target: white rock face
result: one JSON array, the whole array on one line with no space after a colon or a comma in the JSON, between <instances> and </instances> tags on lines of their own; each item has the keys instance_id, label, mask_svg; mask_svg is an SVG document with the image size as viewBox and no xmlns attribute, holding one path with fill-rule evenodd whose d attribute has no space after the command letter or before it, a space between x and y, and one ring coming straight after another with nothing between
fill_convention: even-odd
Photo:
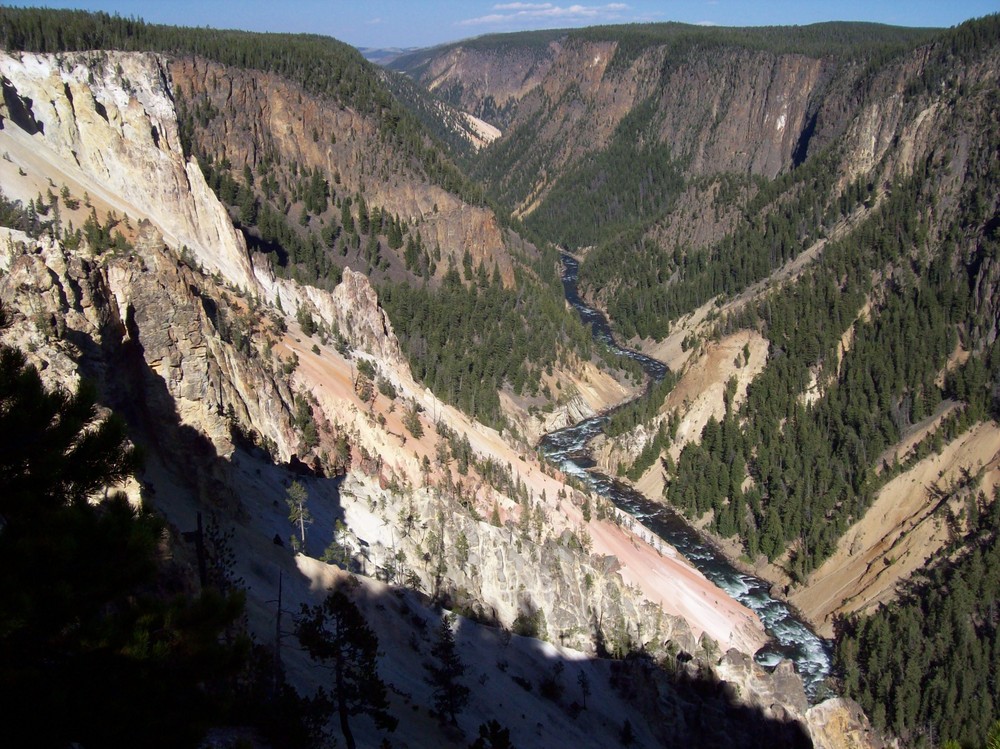
<instances>
[{"instance_id":1,"label":"white rock face","mask_svg":"<svg viewBox=\"0 0 1000 749\"><path fill-rule=\"evenodd\" d=\"M264 299L281 306L286 313L293 315L302 305L329 326L337 328L353 347L373 355L389 364L409 370L388 316L378 303L377 294L365 276L348 268L344 269L341 283L331 293L314 287L301 285L294 281L276 278L267 263L254 263L255 289Z\"/></svg>"},{"instance_id":2,"label":"white rock face","mask_svg":"<svg viewBox=\"0 0 1000 749\"><path fill-rule=\"evenodd\" d=\"M805 722L816 749L881 749L895 744L883 740L872 726L858 704L850 700L842 698L831 698L813 707L806 712Z\"/></svg>"},{"instance_id":3,"label":"white rock face","mask_svg":"<svg viewBox=\"0 0 1000 749\"><path fill-rule=\"evenodd\" d=\"M346 271L344 281L333 294L276 277L266 264L252 262L242 235L234 228L226 210L208 186L196 161L183 158L168 68L156 54L93 52L54 56L0 51L0 75L20 100L24 116L17 118L0 103L0 143L30 154L34 163L50 177L70 181L130 219L145 218L154 224L173 251L187 250L209 272L217 272L230 284L272 304L278 302L290 316L303 304L329 325L337 324L352 346L395 363L403 360L386 314L378 307L376 295L364 276ZM35 196L31 189L4 185L6 191L25 202Z\"/></svg>"},{"instance_id":4,"label":"white rock face","mask_svg":"<svg viewBox=\"0 0 1000 749\"><path fill-rule=\"evenodd\" d=\"M208 187L196 163L186 161L182 154L175 111L166 71L159 58L151 54L103 52L76 53L57 56L0 52L0 74L10 83L36 123L35 132L20 130L15 123L4 122L8 137L30 139L32 149L124 214L146 216L161 230L168 245L177 250L186 245L207 269L220 272L232 285L248 289L253 286L253 272L242 236L234 229L225 210Z\"/></svg>"}]
</instances>

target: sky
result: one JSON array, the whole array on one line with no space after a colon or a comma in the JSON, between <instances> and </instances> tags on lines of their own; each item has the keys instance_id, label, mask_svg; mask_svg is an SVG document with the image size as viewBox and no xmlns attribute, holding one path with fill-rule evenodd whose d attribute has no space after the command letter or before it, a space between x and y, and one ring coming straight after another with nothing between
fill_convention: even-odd
<instances>
[{"instance_id":1,"label":"sky","mask_svg":"<svg viewBox=\"0 0 1000 749\"><path fill-rule=\"evenodd\" d=\"M801 25L834 20L874 22L910 26L950 27L969 19L1000 11L1000 0L724 0L630 0L623 2L561 2L521 2L473 0L179 0L164 2L145 0L58 0L15 0L11 5L43 5L47 7L99 10L156 23L277 32L308 32L331 36L358 47L424 47L490 33L608 24L676 21L685 23L730 26L767 25Z\"/></svg>"}]
</instances>

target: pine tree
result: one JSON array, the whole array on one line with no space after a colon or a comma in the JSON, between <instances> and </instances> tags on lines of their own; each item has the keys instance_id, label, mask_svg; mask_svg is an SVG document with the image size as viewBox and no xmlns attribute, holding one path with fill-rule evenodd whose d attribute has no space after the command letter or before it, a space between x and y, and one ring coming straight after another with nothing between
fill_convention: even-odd
<instances>
[{"instance_id":1,"label":"pine tree","mask_svg":"<svg viewBox=\"0 0 1000 749\"><path fill-rule=\"evenodd\" d=\"M298 481L293 481L286 493L286 502L289 508L289 521L298 528L299 535L297 539L293 537L293 543L300 549L305 549L306 527L312 524L313 520L307 505L308 493L305 487Z\"/></svg>"},{"instance_id":2,"label":"pine tree","mask_svg":"<svg viewBox=\"0 0 1000 749\"><path fill-rule=\"evenodd\" d=\"M470 547L468 539L463 530L458 535L455 546L456 556L460 569L464 570L465 566L468 562L470 553Z\"/></svg>"},{"instance_id":3,"label":"pine tree","mask_svg":"<svg viewBox=\"0 0 1000 749\"><path fill-rule=\"evenodd\" d=\"M632 725L629 719L625 719L619 737L621 744L626 747L632 746L635 742L635 737Z\"/></svg>"},{"instance_id":4,"label":"pine tree","mask_svg":"<svg viewBox=\"0 0 1000 749\"><path fill-rule=\"evenodd\" d=\"M479 737L470 745L470 749L515 749L510 740L510 732L508 728L502 726L494 718L489 721L479 726Z\"/></svg>"},{"instance_id":5,"label":"pine tree","mask_svg":"<svg viewBox=\"0 0 1000 749\"><path fill-rule=\"evenodd\" d=\"M249 187L241 186L236 198L240 209L240 223L245 227L251 226L257 224L259 206L256 198L253 192Z\"/></svg>"},{"instance_id":6,"label":"pine tree","mask_svg":"<svg viewBox=\"0 0 1000 749\"><path fill-rule=\"evenodd\" d=\"M404 413L402 421L405 427L415 439L420 439L424 433L422 424L419 417L420 408L415 401L411 401Z\"/></svg>"},{"instance_id":7,"label":"pine tree","mask_svg":"<svg viewBox=\"0 0 1000 749\"><path fill-rule=\"evenodd\" d=\"M365 199L359 195L357 201L359 218L358 216L358 230L359 234L366 235L370 233L370 217Z\"/></svg>"},{"instance_id":8,"label":"pine tree","mask_svg":"<svg viewBox=\"0 0 1000 749\"><path fill-rule=\"evenodd\" d=\"M303 605L296 623L295 633L300 643L314 659L330 665L334 673L334 691L332 699L337 711L340 725L348 749L357 749L349 721L350 717L361 714L368 715L380 729L394 731L398 721L388 711L387 687L377 674L378 650L378 638L368 626L358 607L342 591L332 591L322 603L311 607ZM326 691L321 689L320 701L326 701Z\"/></svg>"},{"instance_id":9,"label":"pine tree","mask_svg":"<svg viewBox=\"0 0 1000 749\"><path fill-rule=\"evenodd\" d=\"M580 688L583 700L583 706L585 710L587 706L587 699L591 692L590 683L588 676L584 670L579 671L577 681Z\"/></svg>"},{"instance_id":10,"label":"pine tree","mask_svg":"<svg viewBox=\"0 0 1000 749\"><path fill-rule=\"evenodd\" d=\"M433 687L434 706L442 720L447 716L452 725L457 725L457 715L468 702L470 689L458 681L465 668L457 653L453 629L453 617L445 616L442 620L438 631L437 640L431 651L437 663L426 663L425 668L429 674L425 681Z\"/></svg>"}]
</instances>

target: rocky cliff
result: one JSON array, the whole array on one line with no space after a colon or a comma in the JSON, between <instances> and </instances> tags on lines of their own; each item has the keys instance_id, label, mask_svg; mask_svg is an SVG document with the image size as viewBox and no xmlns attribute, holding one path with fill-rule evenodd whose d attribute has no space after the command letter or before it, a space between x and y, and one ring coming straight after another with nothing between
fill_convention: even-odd
<instances>
[{"instance_id":1,"label":"rocky cliff","mask_svg":"<svg viewBox=\"0 0 1000 749\"><path fill-rule=\"evenodd\" d=\"M460 110L468 112L505 130L515 118L519 102L544 79L562 50L565 35L560 32L536 34L537 43L529 45L516 43L492 45L487 37L473 44L452 46L439 50L422 50L397 58L388 66L411 75L430 91Z\"/></svg>"},{"instance_id":2,"label":"rocky cliff","mask_svg":"<svg viewBox=\"0 0 1000 749\"><path fill-rule=\"evenodd\" d=\"M120 213L145 216L154 223L173 247L188 246L210 270L217 270L236 285L247 290L253 286L253 274L244 244L219 202L213 199L200 170L186 160L181 148L167 70L163 61L154 55L108 53L49 56L0 52L0 73L4 80L4 121L18 113L26 119L27 130L12 119L5 133L36 153L26 155L45 160L34 171L51 171L50 178L78 182L82 190ZM28 200L36 195L19 193L19 186L34 186L34 182L11 180L4 183L11 196ZM25 164L21 169L30 173L33 165Z\"/></svg>"},{"instance_id":3,"label":"rocky cliff","mask_svg":"<svg viewBox=\"0 0 1000 749\"><path fill-rule=\"evenodd\" d=\"M512 35L449 46L400 58L393 65L410 73L427 87L460 100L464 108L486 118L495 97L504 102L503 140L479 158L482 172L513 205L530 214L565 173L610 147L621 124L643 110L643 140L668 145L670 154L691 177L728 173L775 178L847 135L849 142L845 182L874 167L905 128L932 127L932 112L914 118L903 97L905 84L927 59L926 49L881 66L871 61L884 55L862 41L850 52L847 31L844 46L817 47L805 41L768 42L734 34L716 38L679 26L645 35L631 29L616 32L610 29L565 34L542 47L532 38ZM515 163L533 169L529 183L494 170L509 171ZM885 41L895 49L917 46L920 34ZM703 211L678 212L673 220L703 220ZM918 154L909 151L904 157L911 165Z\"/></svg>"},{"instance_id":4,"label":"rocky cliff","mask_svg":"<svg viewBox=\"0 0 1000 749\"><path fill-rule=\"evenodd\" d=\"M295 196L299 175L319 171L337 196L353 197L363 195L368 204L396 215L419 231L428 249L439 247L445 261L438 264L442 277L447 269L449 257L461 268L464 253L469 252L475 265L482 263L491 271L495 264L508 284L513 281L513 265L503 236L492 210L472 205L429 181L391 134L385 133L375 118L306 91L301 87L277 76L227 67L198 58L178 58L170 64L170 80L191 107L212 113L195 118L194 137L198 151L230 166L236 176L242 176L244 165L255 175L265 163L275 172L283 190ZM401 272L402 258L397 256L392 266L397 274Z\"/></svg>"},{"instance_id":5,"label":"rocky cliff","mask_svg":"<svg viewBox=\"0 0 1000 749\"><path fill-rule=\"evenodd\" d=\"M517 147L529 154L544 154L533 188L516 199L538 198L561 173L588 155L606 148L623 119L641 105L651 105L658 141L670 144L673 155L697 175L731 171L774 177L804 155L810 137L830 139L828 132L815 133L815 110L835 65L801 55L785 55L732 48L703 55L694 53L678 58L670 45L653 46L626 63L619 62L618 43L610 33L607 41L569 37L550 44L545 55L532 60L531 77L517 75L508 55L493 49L453 47L415 71L424 84L439 91L461 90L463 105L486 118L483 109L490 96L501 97L504 103L517 102L516 115L503 127L505 138L517 141L519 129L524 128L524 139ZM520 81L515 88L503 84L511 75ZM499 80L499 94L490 88ZM839 121L829 127L843 127Z\"/></svg>"},{"instance_id":6,"label":"rocky cliff","mask_svg":"<svg viewBox=\"0 0 1000 749\"><path fill-rule=\"evenodd\" d=\"M226 456L233 452L233 426L244 425L275 446L277 456L287 459L298 450L299 439L291 419L293 397L287 383L259 358L269 329L248 313L248 301L214 284L203 285L206 278L184 264L165 247L159 234L147 224L142 227L133 252L114 257L88 259L67 251L60 244L10 232L4 236L6 274L3 280L4 301L15 309L33 311L23 330L21 345L33 349L39 363L62 360L75 362L52 376L52 384L70 388L81 375L101 382L109 405L133 415L161 449L181 465L187 452L203 437L205 448ZM234 345L231 332L238 324L247 326L242 335L255 337L259 342Z\"/></svg>"}]
</instances>

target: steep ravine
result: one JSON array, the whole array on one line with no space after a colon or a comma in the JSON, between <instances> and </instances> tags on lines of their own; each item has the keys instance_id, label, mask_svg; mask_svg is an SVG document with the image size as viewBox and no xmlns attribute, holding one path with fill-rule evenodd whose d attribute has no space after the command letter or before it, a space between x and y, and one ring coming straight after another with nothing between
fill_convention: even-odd
<instances>
[{"instance_id":1,"label":"steep ravine","mask_svg":"<svg viewBox=\"0 0 1000 749\"><path fill-rule=\"evenodd\" d=\"M497 269L507 286L513 283L513 265L503 232L490 209L467 204L455 195L432 183L380 127L377 121L335 101L311 94L300 86L274 74L229 67L200 58L176 58L168 66L175 90L195 106L213 113L211 117L196 118L193 135L197 150L220 163L231 163L234 174L245 175L244 167L260 181L262 169L275 177L279 193L291 192L295 208L286 207L297 222L301 206L294 196L303 174L317 172L339 198L363 196L370 207L377 207L401 218L416 229L429 249L439 248L444 261L439 263L439 276L445 275L450 257L460 268L466 252L475 264ZM341 210L332 204L325 213L312 217L312 223L330 225ZM395 273L402 273L402 252L385 251L386 257L393 255ZM355 260L355 270L365 270L362 262Z\"/></svg>"}]
</instances>

